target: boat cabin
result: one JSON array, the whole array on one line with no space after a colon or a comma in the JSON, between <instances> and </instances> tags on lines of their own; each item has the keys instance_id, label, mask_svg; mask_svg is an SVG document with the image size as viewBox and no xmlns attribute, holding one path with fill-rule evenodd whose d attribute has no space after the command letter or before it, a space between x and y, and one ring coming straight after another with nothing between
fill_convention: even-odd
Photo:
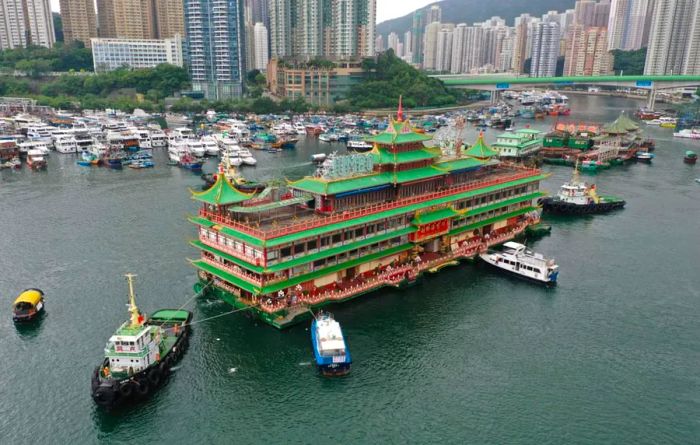
<instances>
[{"instance_id":1,"label":"boat cabin","mask_svg":"<svg viewBox=\"0 0 700 445\"><path fill-rule=\"evenodd\" d=\"M160 361L160 352L158 346L161 342L161 330L156 326L140 326L132 327L129 322L125 322L109 340L105 348L105 356L109 361L109 367L112 374L124 374L131 375L139 372L145 369L152 364Z\"/></svg>"}]
</instances>

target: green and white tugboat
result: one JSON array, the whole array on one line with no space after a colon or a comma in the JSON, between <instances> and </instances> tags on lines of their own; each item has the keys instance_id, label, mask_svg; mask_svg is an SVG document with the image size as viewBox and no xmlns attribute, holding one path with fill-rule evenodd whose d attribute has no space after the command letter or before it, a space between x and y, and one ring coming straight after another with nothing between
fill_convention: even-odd
<instances>
[{"instance_id":1,"label":"green and white tugboat","mask_svg":"<svg viewBox=\"0 0 700 445\"><path fill-rule=\"evenodd\" d=\"M92 398L99 405L109 409L133 400L144 399L157 390L165 381L174 365L183 355L188 343L192 313L185 310L174 310L168 309L160 310L147 317L136 307L133 280L135 275L126 274L129 287L128 310L131 318L122 324L110 338L105 347L105 358L101 365L94 370L92 378Z\"/></svg>"}]
</instances>

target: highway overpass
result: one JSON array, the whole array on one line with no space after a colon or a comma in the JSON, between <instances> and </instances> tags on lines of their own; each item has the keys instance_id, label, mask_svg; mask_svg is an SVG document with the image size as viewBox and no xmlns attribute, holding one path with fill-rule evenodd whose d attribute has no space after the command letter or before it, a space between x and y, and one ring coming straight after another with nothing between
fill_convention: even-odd
<instances>
[{"instance_id":1,"label":"highway overpass","mask_svg":"<svg viewBox=\"0 0 700 445\"><path fill-rule=\"evenodd\" d=\"M474 75L457 74L453 75L436 75L430 76L442 80L446 87L490 91L492 100L497 100L499 91L507 90L528 89L542 87L604 86L608 87L645 89L649 90L647 107L653 109L657 90L682 88L687 87L700 87L700 76L673 75L663 76L630 75L618 76L587 76L565 77L533 77L498 75Z\"/></svg>"}]
</instances>

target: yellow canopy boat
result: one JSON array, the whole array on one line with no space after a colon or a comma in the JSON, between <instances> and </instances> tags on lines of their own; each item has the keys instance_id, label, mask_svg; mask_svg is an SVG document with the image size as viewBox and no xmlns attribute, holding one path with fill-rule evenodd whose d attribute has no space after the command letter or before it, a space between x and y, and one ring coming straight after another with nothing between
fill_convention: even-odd
<instances>
[{"instance_id":1,"label":"yellow canopy boat","mask_svg":"<svg viewBox=\"0 0 700 445\"><path fill-rule=\"evenodd\" d=\"M15 322L30 321L40 314L44 309L44 292L38 289L31 288L23 291L17 298L13 304L13 319Z\"/></svg>"}]
</instances>

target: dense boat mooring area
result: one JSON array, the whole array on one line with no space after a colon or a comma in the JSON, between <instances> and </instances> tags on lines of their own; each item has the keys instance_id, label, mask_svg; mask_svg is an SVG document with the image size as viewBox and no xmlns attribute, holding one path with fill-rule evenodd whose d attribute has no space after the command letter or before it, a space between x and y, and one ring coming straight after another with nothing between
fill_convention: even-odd
<instances>
[{"instance_id":1,"label":"dense boat mooring area","mask_svg":"<svg viewBox=\"0 0 700 445\"><path fill-rule=\"evenodd\" d=\"M464 263L423 277L415 286L400 290L386 288L333 308L353 351L353 373L342 379L327 380L315 374L306 323L281 332L245 317L244 311L194 326L189 350L162 390L135 409L105 414L90 399L89 378L105 342L124 317L124 272L138 273L139 306L147 312L166 307L178 307L192 296L196 273L186 260L200 254L187 243L198 235L186 218L200 210L187 189L201 190L200 174L169 164L168 150L152 149L154 167L147 170L94 168L77 165L78 155L50 153L46 171L0 170L0 227L5 235L0 238L0 294L7 305L26 286L44 289L47 315L35 325L14 326L8 313L0 321L0 372L7 377L0 382L6 401L0 409L0 435L15 444L32 439L39 442L115 442L137 440L215 441L233 435L244 444L266 436L271 442L304 442L310 425L323 437L338 441L433 442L462 436L466 430L474 442L543 442L579 437L594 443L611 442L692 443L700 432L694 414L698 407L693 392L697 385L698 287L694 280L697 251L697 219L700 209L697 167L683 163L683 153L695 149L696 140L672 138L672 130L642 125L645 136L656 140L655 159L650 163L631 163L581 174L605 192L626 198L626 209L612 214L574 218L544 216L553 229L551 235L527 244L554 257L562 270L557 288L546 289L502 274L478 263ZM295 148L276 152L251 149L258 165L240 168L247 179L262 182L281 177L298 178L315 170L311 155L345 151L345 145L301 136ZM638 102L604 97L578 97L571 99L571 116L556 117L563 122L613 122L624 109L631 116ZM232 309L218 298L196 298L189 307L198 319L213 317ZM573 172L569 166L545 165L542 189L554 194ZM515 122L549 133L556 118ZM468 144L476 140L478 128L468 125L463 136ZM503 131L488 128L484 138L491 145ZM206 158L203 171L215 172L217 160ZM40 423L26 412L43 412Z\"/></svg>"}]
</instances>

